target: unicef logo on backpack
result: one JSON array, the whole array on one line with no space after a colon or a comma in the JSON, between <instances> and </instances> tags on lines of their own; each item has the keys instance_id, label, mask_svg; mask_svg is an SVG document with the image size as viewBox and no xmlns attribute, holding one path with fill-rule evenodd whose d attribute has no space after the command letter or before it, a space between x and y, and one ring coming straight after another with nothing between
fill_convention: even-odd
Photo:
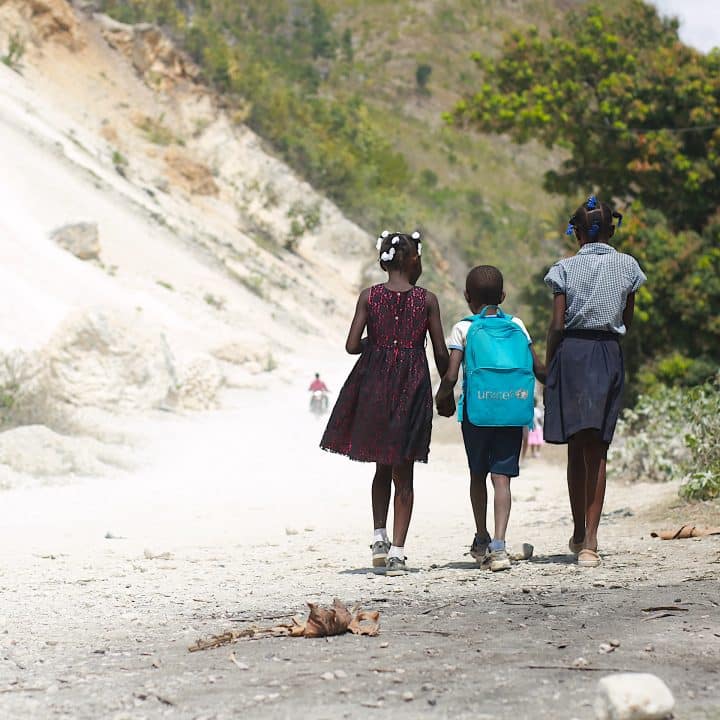
<instances>
[{"instance_id":1,"label":"unicef logo on backpack","mask_svg":"<svg viewBox=\"0 0 720 720\"><path fill-rule=\"evenodd\" d=\"M529 396L528 390L523 389L519 389L515 391L496 392L488 390L482 391L483 390L478 391L477 399L481 401L484 400L499 400L503 401L520 400L526 400Z\"/></svg>"},{"instance_id":2,"label":"unicef logo on backpack","mask_svg":"<svg viewBox=\"0 0 720 720\"><path fill-rule=\"evenodd\" d=\"M498 309L498 315L487 319L484 314L468 317L472 324L468 331L464 359L464 383L465 412L470 423L480 427L515 427L530 426L533 421L535 379L533 373L533 361L526 334L510 317Z\"/></svg>"}]
</instances>

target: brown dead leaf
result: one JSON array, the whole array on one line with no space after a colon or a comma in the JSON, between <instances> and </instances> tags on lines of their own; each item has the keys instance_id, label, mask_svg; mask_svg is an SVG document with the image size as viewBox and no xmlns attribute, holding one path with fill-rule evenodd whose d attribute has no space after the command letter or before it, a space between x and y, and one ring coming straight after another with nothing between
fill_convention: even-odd
<instances>
[{"instance_id":1,"label":"brown dead leaf","mask_svg":"<svg viewBox=\"0 0 720 720\"><path fill-rule=\"evenodd\" d=\"M376 611L363 611L355 609L351 613L339 599L335 599L330 609L323 608L313 603L308 603L310 611L307 621L297 617L292 618L291 622L263 628L251 626L241 630L234 630L205 639L200 639L188 648L190 652L214 648L231 643L243 638L252 639L271 637L299 637L318 638L342 634L346 632L373 637L378 635L380 613Z\"/></svg>"},{"instance_id":2,"label":"brown dead leaf","mask_svg":"<svg viewBox=\"0 0 720 720\"><path fill-rule=\"evenodd\" d=\"M345 633L348 629L353 618L345 605L339 599L335 598L331 609L325 609L309 602L310 614L306 623L304 633L305 637L322 637L338 635Z\"/></svg>"},{"instance_id":3,"label":"brown dead leaf","mask_svg":"<svg viewBox=\"0 0 720 720\"><path fill-rule=\"evenodd\" d=\"M379 623L380 613L377 611L358 611L352 620L348 628L351 633L358 635L364 635L374 637L378 635L379 631Z\"/></svg>"},{"instance_id":4,"label":"brown dead leaf","mask_svg":"<svg viewBox=\"0 0 720 720\"><path fill-rule=\"evenodd\" d=\"M662 530L658 532L651 532L651 537L658 537L663 540L686 539L694 537L702 537L720 534L720 527L708 528L700 528L686 523L677 530Z\"/></svg>"}]
</instances>

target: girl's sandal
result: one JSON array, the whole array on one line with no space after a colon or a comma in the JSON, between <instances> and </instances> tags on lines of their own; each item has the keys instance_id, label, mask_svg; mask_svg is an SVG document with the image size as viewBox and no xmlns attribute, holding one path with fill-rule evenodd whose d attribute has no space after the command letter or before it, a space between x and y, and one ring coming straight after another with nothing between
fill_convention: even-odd
<instances>
[{"instance_id":1,"label":"girl's sandal","mask_svg":"<svg viewBox=\"0 0 720 720\"><path fill-rule=\"evenodd\" d=\"M592 549L582 548L578 554L577 564L581 567L598 567L601 563L601 559L598 553Z\"/></svg>"},{"instance_id":2,"label":"girl's sandal","mask_svg":"<svg viewBox=\"0 0 720 720\"><path fill-rule=\"evenodd\" d=\"M571 535L568 545L570 550L573 555L578 555L583 548L583 541L575 543Z\"/></svg>"}]
</instances>

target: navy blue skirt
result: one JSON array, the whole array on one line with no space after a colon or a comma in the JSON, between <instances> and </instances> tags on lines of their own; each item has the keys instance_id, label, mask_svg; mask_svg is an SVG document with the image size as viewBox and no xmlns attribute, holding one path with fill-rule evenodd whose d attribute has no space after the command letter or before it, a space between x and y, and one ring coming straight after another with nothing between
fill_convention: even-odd
<instances>
[{"instance_id":1,"label":"navy blue skirt","mask_svg":"<svg viewBox=\"0 0 720 720\"><path fill-rule=\"evenodd\" d=\"M544 438L546 442L558 444L567 443L569 438L582 430L593 429L599 431L604 442L611 443L620 411L624 384L624 367L622 351L616 333L598 331L567 330L550 364L545 391L545 407Z\"/></svg>"}]
</instances>

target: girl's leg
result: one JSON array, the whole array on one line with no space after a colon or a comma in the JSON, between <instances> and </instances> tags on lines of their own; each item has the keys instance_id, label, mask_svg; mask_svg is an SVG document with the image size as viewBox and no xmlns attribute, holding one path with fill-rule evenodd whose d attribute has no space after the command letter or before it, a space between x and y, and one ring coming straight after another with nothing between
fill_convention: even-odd
<instances>
[{"instance_id":1,"label":"girl's leg","mask_svg":"<svg viewBox=\"0 0 720 720\"><path fill-rule=\"evenodd\" d=\"M471 502L476 528L477 535L483 537L488 536L487 525L487 495L486 474L477 474L471 472L470 495Z\"/></svg>"},{"instance_id":2,"label":"girl's leg","mask_svg":"<svg viewBox=\"0 0 720 720\"><path fill-rule=\"evenodd\" d=\"M402 465L392 466L392 476L395 488L394 505L394 522L392 544L397 547L404 547L412 513L414 501L413 474L414 464L410 462Z\"/></svg>"},{"instance_id":3,"label":"girl's leg","mask_svg":"<svg viewBox=\"0 0 720 720\"><path fill-rule=\"evenodd\" d=\"M597 431L592 430L584 449L586 473L586 529L584 543L585 548L597 550L597 534L603 507L606 487L606 462L608 447L602 440Z\"/></svg>"},{"instance_id":4,"label":"girl's leg","mask_svg":"<svg viewBox=\"0 0 720 720\"><path fill-rule=\"evenodd\" d=\"M585 442L584 432L581 432L571 437L568 442L567 483L574 526L573 535L573 543L580 543L584 541L586 530L586 469L584 452Z\"/></svg>"},{"instance_id":5,"label":"girl's leg","mask_svg":"<svg viewBox=\"0 0 720 720\"><path fill-rule=\"evenodd\" d=\"M376 464L376 470L372 485L372 503L374 526L375 529L382 529L387 527L387 519L389 508L391 491L392 475L392 467L389 465Z\"/></svg>"},{"instance_id":6,"label":"girl's leg","mask_svg":"<svg viewBox=\"0 0 720 720\"><path fill-rule=\"evenodd\" d=\"M512 503L510 488L510 480L509 476L492 473L491 477L494 488L494 515L495 533L492 540L498 540L505 541L505 537Z\"/></svg>"}]
</instances>

